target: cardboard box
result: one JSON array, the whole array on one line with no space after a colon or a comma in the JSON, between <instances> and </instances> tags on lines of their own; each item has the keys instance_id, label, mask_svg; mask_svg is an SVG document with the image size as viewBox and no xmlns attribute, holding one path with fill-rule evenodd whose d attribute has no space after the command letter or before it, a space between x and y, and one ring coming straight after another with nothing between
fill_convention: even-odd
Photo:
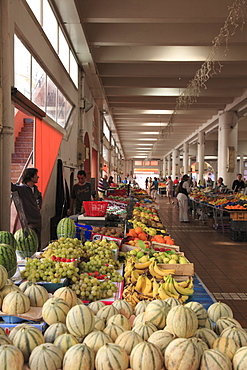
<instances>
[{"instance_id":1,"label":"cardboard box","mask_svg":"<svg viewBox=\"0 0 247 370\"><path fill-rule=\"evenodd\" d=\"M174 275L183 276L193 276L194 274L194 265L193 263L190 263L186 264L158 264L159 267L165 270L173 269L175 271Z\"/></svg>"},{"instance_id":2,"label":"cardboard box","mask_svg":"<svg viewBox=\"0 0 247 370\"><path fill-rule=\"evenodd\" d=\"M119 238L114 236L115 235L109 236L95 232L92 232L91 236L91 240L93 241L97 240L101 240L106 239L110 241L114 241L118 244L119 248L121 246L123 242L123 238ZM122 232L122 228L118 228L117 227L113 228L110 229L113 229L117 232Z\"/></svg>"},{"instance_id":3,"label":"cardboard box","mask_svg":"<svg viewBox=\"0 0 247 370\"><path fill-rule=\"evenodd\" d=\"M243 220L243 221L247 220L247 211L230 211L230 218L233 220L239 220L239 221Z\"/></svg>"}]
</instances>

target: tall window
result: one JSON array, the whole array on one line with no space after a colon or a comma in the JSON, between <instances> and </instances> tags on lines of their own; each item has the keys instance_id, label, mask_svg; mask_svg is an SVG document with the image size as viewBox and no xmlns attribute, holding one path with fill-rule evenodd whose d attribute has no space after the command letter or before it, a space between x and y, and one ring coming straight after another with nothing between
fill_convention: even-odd
<instances>
[{"instance_id":1,"label":"tall window","mask_svg":"<svg viewBox=\"0 0 247 370\"><path fill-rule=\"evenodd\" d=\"M110 142L110 131L108 126L104 120L103 125L103 132L107 140Z\"/></svg>"},{"instance_id":2,"label":"tall window","mask_svg":"<svg viewBox=\"0 0 247 370\"><path fill-rule=\"evenodd\" d=\"M54 12L48 0L26 0L27 3L38 21L43 29L52 46L58 55L60 59L70 76L76 87L78 87L78 65L75 57L62 29L59 24L56 17Z\"/></svg>"},{"instance_id":3,"label":"tall window","mask_svg":"<svg viewBox=\"0 0 247 370\"><path fill-rule=\"evenodd\" d=\"M31 90L32 101L40 108L45 111L46 107L45 108L46 98L46 75L44 71L34 58L32 58L32 92Z\"/></svg>"},{"instance_id":4,"label":"tall window","mask_svg":"<svg viewBox=\"0 0 247 370\"><path fill-rule=\"evenodd\" d=\"M46 73L19 39L16 35L14 44L15 52L15 59L14 63L15 69L15 87L24 95L33 102L62 127L65 128L73 107L64 95L57 87L50 77ZM21 54L22 58L19 58Z\"/></svg>"},{"instance_id":5,"label":"tall window","mask_svg":"<svg viewBox=\"0 0 247 370\"><path fill-rule=\"evenodd\" d=\"M48 1L49 0L43 0L43 29L56 52L58 52L58 23Z\"/></svg>"},{"instance_id":6,"label":"tall window","mask_svg":"<svg viewBox=\"0 0 247 370\"><path fill-rule=\"evenodd\" d=\"M15 74L15 82L16 88L18 84L18 90L29 99L30 99L30 83L31 75L30 77L31 71L31 56L27 49L25 47L21 42L15 42L14 58L15 58L14 62ZM15 41L19 40L17 39L15 38Z\"/></svg>"}]
</instances>

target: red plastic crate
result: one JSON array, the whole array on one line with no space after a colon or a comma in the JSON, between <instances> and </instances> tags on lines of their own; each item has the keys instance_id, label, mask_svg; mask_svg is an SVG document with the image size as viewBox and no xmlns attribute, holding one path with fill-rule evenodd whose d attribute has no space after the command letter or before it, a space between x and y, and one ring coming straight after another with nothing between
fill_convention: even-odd
<instances>
[{"instance_id":1,"label":"red plastic crate","mask_svg":"<svg viewBox=\"0 0 247 370\"><path fill-rule=\"evenodd\" d=\"M88 216L97 217L101 217L105 216L108 204L108 202L102 201L84 201L83 203L86 215Z\"/></svg>"}]
</instances>

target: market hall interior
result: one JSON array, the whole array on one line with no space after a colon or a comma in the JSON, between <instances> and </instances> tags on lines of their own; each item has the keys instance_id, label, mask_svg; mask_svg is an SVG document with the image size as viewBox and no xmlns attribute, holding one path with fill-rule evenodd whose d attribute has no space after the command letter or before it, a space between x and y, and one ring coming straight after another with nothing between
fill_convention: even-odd
<instances>
[{"instance_id":1,"label":"market hall interior","mask_svg":"<svg viewBox=\"0 0 247 370\"><path fill-rule=\"evenodd\" d=\"M183 251L190 262L194 263L195 271L206 287L216 300L226 303L232 308L233 312L234 318L240 322L243 328L247 328L247 321L246 317L247 307L247 283L246 279L247 263L246 254L247 244L242 242L235 242L231 240L228 232L222 233L222 231L216 230L207 224L197 219L190 212L189 217L190 223L180 223L178 209L175 203L168 206L166 197L159 196L157 200L159 211L159 215L165 228L173 237L176 245L180 245L180 250Z\"/></svg>"}]
</instances>

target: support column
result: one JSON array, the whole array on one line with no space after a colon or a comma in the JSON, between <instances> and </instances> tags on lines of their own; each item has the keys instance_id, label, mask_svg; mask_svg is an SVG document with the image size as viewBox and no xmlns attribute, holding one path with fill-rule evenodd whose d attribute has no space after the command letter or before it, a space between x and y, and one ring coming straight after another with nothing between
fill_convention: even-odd
<instances>
[{"instance_id":1,"label":"support column","mask_svg":"<svg viewBox=\"0 0 247 370\"><path fill-rule=\"evenodd\" d=\"M167 177L166 176L167 166L167 160L165 156L163 159L163 178Z\"/></svg>"},{"instance_id":2,"label":"support column","mask_svg":"<svg viewBox=\"0 0 247 370\"><path fill-rule=\"evenodd\" d=\"M205 133L202 131L200 131L198 135L197 149L197 153L198 171L198 176L197 181L201 183L203 183L204 167L204 161L205 143Z\"/></svg>"},{"instance_id":3,"label":"support column","mask_svg":"<svg viewBox=\"0 0 247 370\"><path fill-rule=\"evenodd\" d=\"M167 165L168 167L167 176L171 176L171 154L168 155Z\"/></svg>"},{"instance_id":4,"label":"support column","mask_svg":"<svg viewBox=\"0 0 247 370\"><path fill-rule=\"evenodd\" d=\"M239 168L238 172L242 174L244 177L244 157L243 153L239 153L240 158L239 163Z\"/></svg>"},{"instance_id":5,"label":"support column","mask_svg":"<svg viewBox=\"0 0 247 370\"><path fill-rule=\"evenodd\" d=\"M1 39L0 56L2 67L0 71L0 85L2 89L0 87L0 169L0 230L4 230L8 231L10 228L10 198L11 160L11 154L13 150L14 143L13 136L14 116L13 107L11 103L11 87L13 84L13 74L14 66L13 68L14 59L12 49L13 51L13 30L10 25L9 4L9 0L2 0L0 3L0 41Z\"/></svg>"},{"instance_id":6,"label":"support column","mask_svg":"<svg viewBox=\"0 0 247 370\"><path fill-rule=\"evenodd\" d=\"M235 111L228 111L219 116L218 139L218 176L223 177L224 184L231 188L232 184L236 177L238 171L237 166L237 158L236 154L238 149L238 119L237 115Z\"/></svg>"},{"instance_id":7,"label":"support column","mask_svg":"<svg viewBox=\"0 0 247 370\"><path fill-rule=\"evenodd\" d=\"M175 178L179 176L179 166L180 158L179 151L178 149L174 149L172 153L172 180L174 181Z\"/></svg>"},{"instance_id":8,"label":"support column","mask_svg":"<svg viewBox=\"0 0 247 370\"><path fill-rule=\"evenodd\" d=\"M188 174L188 143L184 143L183 146L183 160L184 174Z\"/></svg>"}]
</instances>

